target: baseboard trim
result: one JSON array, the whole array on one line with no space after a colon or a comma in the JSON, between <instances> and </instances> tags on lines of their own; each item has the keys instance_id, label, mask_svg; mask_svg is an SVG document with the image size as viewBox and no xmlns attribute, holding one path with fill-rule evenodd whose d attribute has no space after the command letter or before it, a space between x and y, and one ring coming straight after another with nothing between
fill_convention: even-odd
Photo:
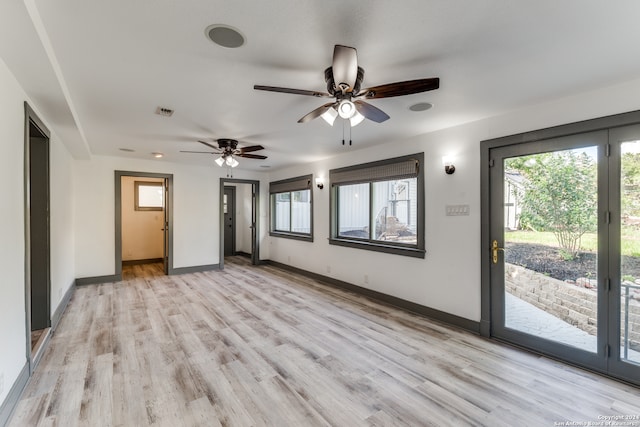
<instances>
[{"instance_id":1,"label":"baseboard trim","mask_svg":"<svg viewBox=\"0 0 640 427\"><path fill-rule=\"evenodd\" d=\"M212 264L208 265L194 266L186 267L174 268L169 271L169 275L176 275L203 272L214 270L220 270L220 264Z\"/></svg>"},{"instance_id":2,"label":"baseboard trim","mask_svg":"<svg viewBox=\"0 0 640 427\"><path fill-rule=\"evenodd\" d=\"M117 282L121 281L121 274L116 275L110 275L90 277L80 278L75 278L75 286L82 286L95 284L99 284L113 282Z\"/></svg>"},{"instance_id":3,"label":"baseboard trim","mask_svg":"<svg viewBox=\"0 0 640 427\"><path fill-rule=\"evenodd\" d=\"M163 258L153 258L151 259L130 260L123 260L122 263L123 266L129 266L147 264L163 262Z\"/></svg>"},{"instance_id":4,"label":"baseboard trim","mask_svg":"<svg viewBox=\"0 0 640 427\"><path fill-rule=\"evenodd\" d=\"M0 426L5 427L8 423L19 401L23 391L27 384L29 379L29 366L27 362L22 369L16 380L7 395L4 401L0 406Z\"/></svg>"},{"instance_id":5,"label":"baseboard trim","mask_svg":"<svg viewBox=\"0 0 640 427\"><path fill-rule=\"evenodd\" d=\"M75 291L75 284L71 284L65 293L52 317L51 322L51 326L52 332L56 332L55 331Z\"/></svg>"},{"instance_id":6,"label":"baseboard trim","mask_svg":"<svg viewBox=\"0 0 640 427\"><path fill-rule=\"evenodd\" d=\"M265 260L264 264L273 266L299 274L340 289L350 291L383 303L412 312L449 325L461 328L476 334L480 334L481 328L480 322L471 320L422 305L393 296L369 289L336 279L285 264L270 260Z\"/></svg>"}]
</instances>

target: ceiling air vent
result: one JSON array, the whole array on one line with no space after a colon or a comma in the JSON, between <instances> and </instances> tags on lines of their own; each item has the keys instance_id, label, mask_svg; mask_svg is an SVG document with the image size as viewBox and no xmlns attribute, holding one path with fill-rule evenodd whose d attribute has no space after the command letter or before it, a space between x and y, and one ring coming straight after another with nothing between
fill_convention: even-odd
<instances>
[{"instance_id":1,"label":"ceiling air vent","mask_svg":"<svg viewBox=\"0 0 640 427\"><path fill-rule=\"evenodd\" d=\"M160 107L159 105L154 113L165 117L169 117L173 115L174 111L174 110L164 107Z\"/></svg>"}]
</instances>

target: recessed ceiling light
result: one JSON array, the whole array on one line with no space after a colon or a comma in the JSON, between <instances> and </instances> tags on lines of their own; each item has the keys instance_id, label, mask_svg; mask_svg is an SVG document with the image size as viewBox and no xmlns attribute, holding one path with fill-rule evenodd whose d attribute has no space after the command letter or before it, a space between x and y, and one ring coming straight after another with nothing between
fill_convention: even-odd
<instances>
[{"instance_id":1,"label":"recessed ceiling light","mask_svg":"<svg viewBox=\"0 0 640 427\"><path fill-rule=\"evenodd\" d=\"M165 155L163 153L157 152L152 152L154 153L150 153L156 158L161 158Z\"/></svg>"},{"instance_id":2,"label":"recessed ceiling light","mask_svg":"<svg viewBox=\"0 0 640 427\"><path fill-rule=\"evenodd\" d=\"M120 151L127 152L135 152L135 150L128 148L119 148Z\"/></svg>"},{"instance_id":3,"label":"recessed ceiling light","mask_svg":"<svg viewBox=\"0 0 640 427\"><path fill-rule=\"evenodd\" d=\"M408 108L412 111L416 112L425 111L430 109L434 106L432 104L425 102L421 102L412 105Z\"/></svg>"},{"instance_id":4,"label":"recessed ceiling light","mask_svg":"<svg viewBox=\"0 0 640 427\"><path fill-rule=\"evenodd\" d=\"M221 46L228 48L238 48L245 44L245 37L236 29L227 25L217 24L208 26L205 30L205 34L208 39Z\"/></svg>"}]
</instances>

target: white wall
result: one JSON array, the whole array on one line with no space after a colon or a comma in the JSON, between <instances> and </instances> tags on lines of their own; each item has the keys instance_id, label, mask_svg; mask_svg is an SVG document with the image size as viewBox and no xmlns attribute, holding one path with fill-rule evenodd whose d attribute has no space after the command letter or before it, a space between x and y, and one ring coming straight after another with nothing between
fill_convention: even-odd
<instances>
[{"instance_id":1,"label":"white wall","mask_svg":"<svg viewBox=\"0 0 640 427\"><path fill-rule=\"evenodd\" d=\"M73 159L68 150L53 132L50 142L50 203L51 269L51 310L52 316L64 295L74 283L76 278L74 264L75 253L74 228L74 191L75 183L73 177Z\"/></svg>"},{"instance_id":2,"label":"white wall","mask_svg":"<svg viewBox=\"0 0 640 427\"><path fill-rule=\"evenodd\" d=\"M2 274L2 283L0 287L0 373L4 387L0 392L0 405L5 399L8 392L26 363L26 351L25 258L24 129L24 101L29 99L3 61L0 59L0 123L0 197L2 201L0 208L0 223L4 225L0 245L0 270ZM73 207L72 159L66 149L47 122L47 118L38 114L52 132L50 142L50 202L51 252L51 314L57 310L62 297L74 281ZM31 107L37 112L37 106L30 102Z\"/></svg>"},{"instance_id":3,"label":"white wall","mask_svg":"<svg viewBox=\"0 0 640 427\"><path fill-rule=\"evenodd\" d=\"M640 79L611 87L558 100L547 104L527 107L498 117L490 118L403 141L392 141L388 144L368 149L356 150L346 154L309 165L303 165L271 172L269 182L311 173L328 179L330 169L419 152L425 152L425 222L426 258L420 259L329 245L329 187L321 190L314 187L314 243L275 237L270 237L270 259L408 300L429 307L476 321L480 321L480 256L484 246L480 240L480 141L487 139L583 120L640 109ZM470 216L445 217L445 206L451 204L469 204ZM455 155L456 172L452 175L445 175L441 160L443 155ZM365 126L376 126L366 122Z\"/></svg>"},{"instance_id":4,"label":"white wall","mask_svg":"<svg viewBox=\"0 0 640 427\"><path fill-rule=\"evenodd\" d=\"M144 160L102 156L95 156L90 160L76 161L74 179L76 183L75 200L75 217L76 277L94 277L115 274L114 174L116 170L173 174L173 268L218 264L220 260L219 245L219 194L220 178L225 176L226 169L215 166L197 166L181 164L160 160ZM245 171L234 171L236 179L259 179L265 175ZM262 239L266 237L266 214L262 213L261 219ZM261 251L261 257L267 257L269 253ZM266 183L261 186L266 189Z\"/></svg>"},{"instance_id":5,"label":"white wall","mask_svg":"<svg viewBox=\"0 0 640 427\"><path fill-rule=\"evenodd\" d=\"M122 261L155 259L163 258L164 252L164 211L135 210L135 182L138 181L163 183L163 178L148 178L124 176L121 178L122 230Z\"/></svg>"},{"instance_id":6,"label":"white wall","mask_svg":"<svg viewBox=\"0 0 640 427\"><path fill-rule=\"evenodd\" d=\"M0 342L2 346L0 353L0 375L4 375L4 389L0 394L0 402L4 400L11 384L15 381L26 360L25 297L24 255L25 251L24 230L24 111L23 102L27 97L0 58L0 116L2 120L0 124L0 195L2 202L0 209L0 223L4 224L0 246L0 269L3 279L0 288Z\"/></svg>"}]
</instances>

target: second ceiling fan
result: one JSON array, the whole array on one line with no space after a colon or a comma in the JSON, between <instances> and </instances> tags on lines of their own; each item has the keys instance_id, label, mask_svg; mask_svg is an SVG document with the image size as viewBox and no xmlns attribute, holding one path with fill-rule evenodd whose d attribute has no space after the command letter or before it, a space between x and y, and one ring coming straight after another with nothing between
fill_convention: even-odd
<instances>
[{"instance_id":1,"label":"second ceiling fan","mask_svg":"<svg viewBox=\"0 0 640 427\"><path fill-rule=\"evenodd\" d=\"M439 85L439 78L427 78L386 84L362 89L361 86L364 75L364 70L358 66L356 48L336 44L334 49L332 66L327 68L324 73L327 86L327 92L323 92L270 86L254 85L254 89L268 91L336 99L315 109L301 118L298 122L305 123L319 117L323 117L331 126L338 116L350 120L351 127L357 125L365 118L378 123L386 121L390 117L384 112L363 100L393 97L418 93L438 89Z\"/></svg>"}]
</instances>

